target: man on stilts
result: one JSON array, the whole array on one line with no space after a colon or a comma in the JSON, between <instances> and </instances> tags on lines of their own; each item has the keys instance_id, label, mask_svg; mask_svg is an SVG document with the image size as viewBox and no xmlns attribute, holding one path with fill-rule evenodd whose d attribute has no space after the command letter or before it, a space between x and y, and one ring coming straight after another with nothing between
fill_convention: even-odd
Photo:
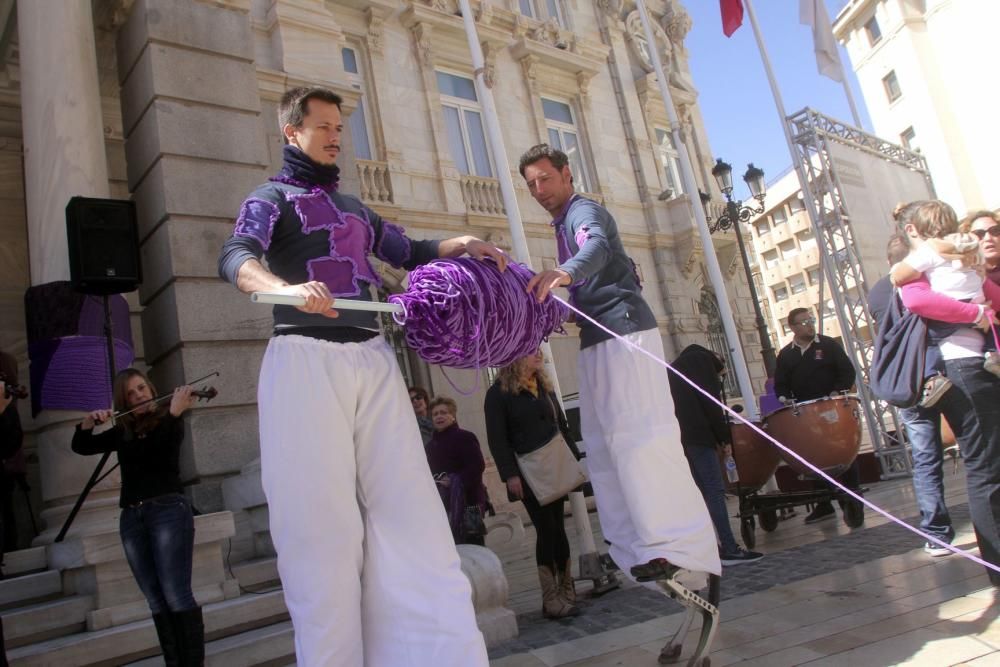
<instances>
[{"instance_id":1,"label":"man on stilts","mask_svg":"<svg viewBox=\"0 0 1000 667\"><path fill-rule=\"evenodd\" d=\"M244 292L267 291L305 297L304 307L274 306L274 333L265 352L258 387L262 478L285 599L294 624L297 662L310 667L486 667L487 653L475 619L469 582L461 571L459 557L427 463L418 426L394 354L380 335L374 312L330 310L334 297L368 300L380 280L369 258L371 254L394 266L409 269L434 259L468 254L477 258L492 257L503 271L505 259L498 249L470 236L437 241L413 241L358 200L337 190L342 121L339 96L329 90L298 88L284 93L278 117L286 142L282 171L244 200L231 238L224 243L219 262L219 274Z\"/></svg>"},{"instance_id":2,"label":"man on stilts","mask_svg":"<svg viewBox=\"0 0 1000 667\"><path fill-rule=\"evenodd\" d=\"M717 622L717 610L691 591L705 586L708 574L721 574L721 564L713 526L702 496L694 482L681 446L679 427L674 414L666 369L589 321L579 321L581 346L578 371L581 427L589 471L604 535L611 543L610 552L616 563L639 582L655 582L677 600L704 615L701 650L706 650ZM568 286L574 306L620 337L662 359L664 350L654 315L642 296L633 261L626 255L613 217L604 207L575 193L567 154L541 143L523 154L518 167L534 199L553 217L560 266L534 275L527 288L542 302L553 287Z\"/></svg>"}]
</instances>

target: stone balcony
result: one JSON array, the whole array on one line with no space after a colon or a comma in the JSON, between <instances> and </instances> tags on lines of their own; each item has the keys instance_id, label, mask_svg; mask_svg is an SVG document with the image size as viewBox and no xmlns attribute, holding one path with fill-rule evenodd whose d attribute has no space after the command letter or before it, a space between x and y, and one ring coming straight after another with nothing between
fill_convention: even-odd
<instances>
[{"instance_id":1,"label":"stone balcony","mask_svg":"<svg viewBox=\"0 0 1000 667\"><path fill-rule=\"evenodd\" d=\"M356 161L360 186L360 196L363 201L381 204L394 204L394 199L388 163L382 161L364 160L358 159Z\"/></svg>"},{"instance_id":2,"label":"stone balcony","mask_svg":"<svg viewBox=\"0 0 1000 667\"><path fill-rule=\"evenodd\" d=\"M498 179L463 175L460 182L464 201L470 214L494 216L503 216L507 213L503 203Z\"/></svg>"}]
</instances>

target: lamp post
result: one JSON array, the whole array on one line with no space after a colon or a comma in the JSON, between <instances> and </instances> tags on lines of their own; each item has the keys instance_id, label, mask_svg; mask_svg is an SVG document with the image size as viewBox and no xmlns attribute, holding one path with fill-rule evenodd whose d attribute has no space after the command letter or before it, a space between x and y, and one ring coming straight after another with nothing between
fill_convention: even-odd
<instances>
[{"instance_id":1,"label":"lamp post","mask_svg":"<svg viewBox=\"0 0 1000 667\"><path fill-rule=\"evenodd\" d=\"M706 218L711 232L734 230L746 275L753 305L763 361L768 378L774 377L776 358L753 279L746 247L739 228L739 222L747 223L752 216L763 212L766 187L763 171L750 163L743 177L749 188L752 196L757 202L758 207L745 206L742 201L733 199L732 166L719 159L711 172L727 201L725 212L713 221L708 213L707 206L711 196L701 192L702 203L706 206Z\"/></svg>"}]
</instances>

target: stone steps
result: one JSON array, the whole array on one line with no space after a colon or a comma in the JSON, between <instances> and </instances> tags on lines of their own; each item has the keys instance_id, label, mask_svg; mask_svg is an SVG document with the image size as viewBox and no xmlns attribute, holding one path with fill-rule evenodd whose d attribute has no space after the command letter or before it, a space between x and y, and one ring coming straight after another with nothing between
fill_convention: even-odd
<instances>
[{"instance_id":1,"label":"stone steps","mask_svg":"<svg viewBox=\"0 0 1000 667\"><path fill-rule=\"evenodd\" d=\"M79 632L85 629L86 613L93 608L93 598L89 596L71 596L19 607L3 613L3 621L5 645L9 649Z\"/></svg>"},{"instance_id":2,"label":"stone steps","mask_svg":"<svg viewBox=\"0 0 1000 667\"><path fill-rule=\"evenodd\" d=\"M40 546L31 548L14 551L3 554L3 570L5 577L11 577L45 570L47 566L45 546Z\"/></svg>"},{"instance_id":3,"label":"stone steps","mask_svg":"<svg viewBox=\"0 0 1000 667\"><path fill-rule=\"evenodd\" d=\"M276 557L268 557L249 560L232 566L231 570L233 575L244 589L277 586L281 584L277 568Z\"/></svg>"},{"instance_id":4,"label":"stone steps","mask_svg":"<svg viewBox=\"0 0 1000 667\"><path fill-rule=\"evenodd\" d=\"M47 570L13 577L0 581L0 609L6 609L56 597L62 595L62 578L60 572L53 570Z\"/></svg>"},{"instance_id":5,"label":"stone steps","mask_svg":"<svg viewBox=\"0 0 1000 667\"><path fill-rule=\"evenodd\" d=\"M79 632L7 650L10 664L19 667L62 667L66 665L121 665L157 655L159 646L151 618L94 632ZM289 618L281 590L262 594L249 594L204 606L206 638L211 643L259 629L265 630L259 635L248 635L245 639L246 648L237 639L231 644L220 644L220 660L228 660L227 655L231 650L235 656L254 655L257 650L263 655L274 655L267 660L278 660L287 665L289 661L282 646L288 642L279 632L268 639L267 627L284 622ZM257 664L245 662L221 662L217 664Z\"/></svg>"}]
</instances>

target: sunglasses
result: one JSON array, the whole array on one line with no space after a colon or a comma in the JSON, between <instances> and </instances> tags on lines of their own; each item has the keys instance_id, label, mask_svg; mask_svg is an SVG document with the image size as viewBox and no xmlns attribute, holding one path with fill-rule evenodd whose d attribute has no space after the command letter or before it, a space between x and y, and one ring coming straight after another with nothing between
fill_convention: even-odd
<instances>
[{"instance_id":1,"label":"sunglasses","mask_svg":"<svg viewBox=\"0 0 1000 667\"><path fill-rule=\"evenodd\" d=\"M815 318L807 318L809 319L802 320L794 324L793 326L810 325L817 323Z\"/></svg>"},{"instance_id":2,"label":"sunglasses","mask_svg":"<svg viewBox=\"0 0 1000 667\"><path fill-rule=\"evenodd\" d=\"M1000 237L1000 225L995 225L985 230L981 229L971 230L971 233L975 235L979 240L983 240L987 234L994 238Z\"/></svg>"}]
</instances>

